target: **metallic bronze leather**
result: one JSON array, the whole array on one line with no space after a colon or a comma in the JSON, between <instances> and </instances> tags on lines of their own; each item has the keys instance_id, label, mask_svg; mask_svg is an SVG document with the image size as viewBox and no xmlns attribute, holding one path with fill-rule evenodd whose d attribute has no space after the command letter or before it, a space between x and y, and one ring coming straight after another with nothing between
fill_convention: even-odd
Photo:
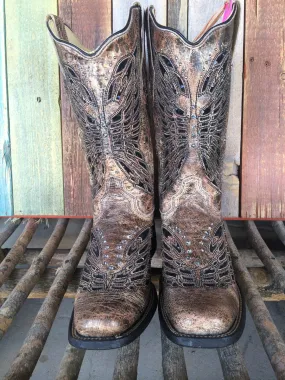
<instances>
[{"instance_id":1,"label":"metallic bronze leather","mask_svg":"<svg viewBox=\"0 0 285 380\"><path fill-rule=\"evenodd\" d=\"M163 297L163 305L166 305L166 318L169 322L169 326L174 330L184 334L199 335L218 335L229 331L234 324L239 314L239 301L238 290L234 284L225 289L218 288L214 289L193 288L195 289L179 288L179 292L176 288L167 287Z\"/></svg>"},{"instance_id":2,"label":"metallic bronze leather","mask_svg":"<svg viewBox=\"0 0 285 380\"><path fill-rule=\"evenodd\" d=\"M77 294L76 305L77 312L74 317L74 323L79 334L84 336L101 337L110 337L119 335L123 332L128 330L137 322L147 306L148 296L148 287L141 287L135 292L127 291L116 293L112 293L108 291L104 292L100 292L94 295L92 292L81 291ZM94 301L94 297L95 295L96 303Z\"/></svg>"},{"instance_id":3,"label":"metallic bronze leather","mask_svg":"<svg viewBox=\"0 0 285 380\"><path fill-rule=\"evenodd\" d=\"M235 4L232 15L225 23L213 27L204 33L197 42L189 42L178 32L162 26L156 22L153 9L149 9L147 18L150 67L152 78L150 92L152 100L154 122L156 129L156 140L160 166L160 206L162 221L162 235L163 277L160 303L164 320L176 334L201 335L209 335L226 334L238 319L240 314L240 296L235 281L228 247L220 210L222 164L225 145L229 98L232 44L235 18L237 9Z\"/></svg>"},{"instance_id":4,"label":"metallic bronze leather","mask_svg":"<svg viewBox=\"0 0 285 380\"><path fill-rule=\"evenodd\" d=\"M93 198L94 220L89 249L74 307L74 325L79 334L92 337L106 337L120 335L139 320L148 303L150 292L150 260L152 237L153 213L153 158L142 72L143 58L141 11L140 6L133 6L130 11L129 21L123 30L111 36L93 52L86 50L59 17L49 15L47 24L56 48L66 88L79 123L79 130L89 169Z\"/></svg>"}]
</instances>

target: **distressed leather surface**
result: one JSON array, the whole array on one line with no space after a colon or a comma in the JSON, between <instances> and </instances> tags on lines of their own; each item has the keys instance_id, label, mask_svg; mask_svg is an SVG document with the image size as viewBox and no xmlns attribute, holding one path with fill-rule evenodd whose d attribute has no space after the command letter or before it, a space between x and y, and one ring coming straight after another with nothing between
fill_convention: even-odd
<instances>
[{"instance_id":1,"label":"distressed leather surface","mask_svg":"<svg viewBox=\"0 0 285 380\"><path fill-rule=\"evenodd\" d=\"M175 330L180 333L201 335L226 333L233 322L238 316L240 305L220 210L221 206L221 178L228 112L234 20L237 10L235 5L231 18L225 23L214 27L203 35L201 39L194 43L188 42L177 32L157 24L152 9L148 13L148 38L152 78L150 91L152 100L154 122L156 127L156 142L160 165L160 206L162 221L162 239L163 271L162 302L164 314Z\"/></svg>"},{"instance_id":2,"label":"distressed leather surface","mask_svg":"<svg viewBox=\"0 0 285 380\"><path fill-rule=\"evenodd\" d=\"M169 320L169 327L175 331L183 334L198 335L221 335L230 330L239 316L239 300L238 291L235 284L234 284L225 289L218 288L214 289L195 288L190 290L187 288L180 288L178 293L177 289L168 286L164 289L162 297L163 297L162 304L165 305L164 309L166 320Z\"/></svg>"},{"instance_id":3,"label":"distressed leather surface","mask_svg":"<svg viewBox=\"0 0 285 380\"><path fill-rule=\"evenodd\" d=\"M80 291L77 295L76 304L77 312L74 316L74 323L76 327L76 331L81 335L95 337L108 337L117 336L130 329L138 320L146 308L149 294L149 289L146 287L141 287L134 291L127 291L116 293L111 293L110 291L100 292L90 292Z\"/></svg>"},{"instance_id":4,"label":"distressed leather surface","mask_svg":"<svg viewBox=\"0 0 285 380\"><path fill-rule=\"evenodd\" d=\"M85 336L112 336L123 332L139 319L148 302L150 275L150 258L153 216L153 160L144 86L142 81L143 53L141 37L141 10L139 6L131 7L129 22L124 30L112 36L93 52L82 50L82 46L58 17L49 15L47 24L56 48L67 91L69 95L73 110L79 122L79 131L89 170L93 198L94 220L89 249L74 307L74 319L76 331ZM72 44L77 41L77 47Z\"/></svg>"}]
</instances>

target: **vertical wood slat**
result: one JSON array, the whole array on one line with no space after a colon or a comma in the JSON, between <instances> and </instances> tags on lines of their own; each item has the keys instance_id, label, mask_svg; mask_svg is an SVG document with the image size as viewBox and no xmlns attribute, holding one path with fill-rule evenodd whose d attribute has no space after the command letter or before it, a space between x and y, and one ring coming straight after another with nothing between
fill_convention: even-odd
<instances>
[{"instance_id":1,"label":"vertical wood slat","mask_svg":"<svg viewBox=\"0 0 285 380\"><path fill-rule=\"evenodd\" d=\"M87 165L78 134L78 124L71 108L69 100L62 81L61 83L62 132L63 148L64 195L65 209L65 215L83 216L92 215L93 209L91 199L91 192ZM59 15L80 39L84 46L93 50L107 38L111 33L111 0L59 0Z\"/></svg>"},{"instance_id":2,"label":"vertical wood slat","mask_svg":"<svg viewBox=\"0 0 285 380\"><path fill-rule=\"evenodd\" d=\"M284 49L285 1L272 2L264 0L255 1L251 0L246 2L245 54L244 112L243 122L242 169L241 216L247 218L285 218L285 138L285 68Z\"/></svg>"},{"instance_id":3,"label":"vertical wood slat","mask_svg":"<svg viewBox=\"0 0 285 380\"><path fill-rule=\"evenodd\" d=\"M5 1L6 22L7 67L10 125L13 179L14 214L43 214L50 215L63 214L63 194L60 113L58 104L59 88L58 68L54 51L45 28L45 18L47 13L57 13L57 0L33 0L26 2L15 0Z\"/></svg>"},{"instance_id":4,"label":"vertical wood slat","mask_svg":"<svg viewBox=\"0 0 285 380\"><path fill-rule=\"evenodd\" d=\"M129 11L130 7L134 4L134 0L113 0L113 32L116 32L121 29L125 26L128 19ZM155 10L156 17L159 23L166 25L167 19L167 0L141 0L139 2L143 10L152 5L154 6Z\"/></svg>"},{"instance_id":5,"label":"vertical wood slat","mask_svg":"<svg viewBox=\"0 0 285 380\"><path fill-rule=\"evenodd\" d=\"M178 30L187 38L188 34L188 0L168 0L168 2L167 7L168 5L167 14L167 22L168 26Z\"/></svg>"},{"instance_id":6,"label":"vertical wood slat","mask_svg":"<svg viewBox=\"0 0 285 380\"><path fill-rule=\"evenodd\" d=\"M5 28L4 0L0 0L0 192L1 190L0 199L0 216L7 216L13 214L12 199L12 188L11 165L10 139L9 132L8 113L7 92L6 69Z\"/></svg>"},{"instance_id":7,"label":"vertical wood slat","mask_svg":"<svg viewBox=\"0 0 285 380\"><path fill-rule=\"evenodd\" d=\"M188 39L192 42L201 31L211 17L215 13L220 9L224 2L220 0L214 0L210 1L206 0L189 0L188 15Z\"/></svg>"},{"instance_id":8,"label":"vertical wood slat","mask_svg":"<svg viewBox=\"0 0 285 380\"><path fill-rule=\"evenodd\" d=\"M234 48L232 64L231 86L230 99L230 107L227 131L227 139L224 163L222 191L222 212L224 217L235 217L239 216L239 186L238 169L240 165L241 135L242 100L243 82L243 58L244 36L244 0L239 0L239 13L238 22L236 25L236 30L237 34ZM212 15L219 10L223 3L221 0L213 0L210 2L207 0L190 0L188 10L188 36L189 40L193 40L200 32Z\"/></svg>"},{"instance_id":9,"label":"vertical wood slat","mask_svg":"<svg viewBox=\"0 0 285 380\"><path fill-rule=\"evenodd\" d=\"M227 138L224 162L222 188L222 212L224 217L238 217L240 213L240 185L239 170L241 163L241 144L242 122L242 109L243 87L243 70L244 48L244 8L245 0L238 0L239 8L235 26L235 40L232 61L231 83L229 113L227 129Z\"/></svg>"}]
</instances>

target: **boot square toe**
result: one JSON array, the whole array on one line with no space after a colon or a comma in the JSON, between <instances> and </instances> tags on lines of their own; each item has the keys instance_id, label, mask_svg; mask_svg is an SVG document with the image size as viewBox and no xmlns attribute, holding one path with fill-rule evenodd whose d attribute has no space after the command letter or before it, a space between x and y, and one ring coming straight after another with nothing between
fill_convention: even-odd
<instances>
[{"instance_id":1,"label":"boot square toe","mask_svg":"<svg viewBox=\"0 0 285 380\"><path fill-rule=\"evenodd\" d=\"M171 330L179 335L208 336L217 336L227 334L235 324L239 317L240 313L240 305L239 294L235 284L227 288L209 289L196 288L198 289L180 288L170 288L166 287L163 292L163 312L165 320L170 326Z\"/></svg>"},{"instance_id":2,"label":"boot square toe","mask_svg":"<svg viewBox=\"0 0 285 380\"><path fill-rule=\"evenodd\" d=\"M74 309L74 325L75 329L81 336L97 338L107 338L121 335L135 325L142 315L147 305L149 298L147 293L147 289L139 289L135 291L113 292L104 291L96 292L88 292L82 291L77 294Z\"/></svg>"}]
</instances>

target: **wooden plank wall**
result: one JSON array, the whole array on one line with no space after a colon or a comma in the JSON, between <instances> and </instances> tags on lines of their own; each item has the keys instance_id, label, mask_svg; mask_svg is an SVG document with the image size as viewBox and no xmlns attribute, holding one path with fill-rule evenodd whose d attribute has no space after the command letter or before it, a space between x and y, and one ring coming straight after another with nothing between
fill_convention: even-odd
<instances>
[{"instance_id":1,"label":"wooden plank wall","mask_svg":"<svg viewBox=\"0 0 285 380\"><path fill-rule=\"evenodd\" d=\"M64 191L65 214L82 216L87 215L92 215L92 207L90 186L87 165L78 135L78 126L73 113L66 93L62 82L61 84L62 125L63 157ZM112 32L111 17L111 0L59 0L59 14L67 25L72 29L82 42L84 46L93 50L109 36Z\"/></svg>"},{"instance_id":2,"label":"wooden plank wall","mask_svg":"<svg viewBox=\"0 0 285 380\"><path fill-rule=\"evenodd\" d=\"M45 28L45 18L48 13L57 13L57 0L34 0L26 1L10 0L5 2L6 22L7 66L9 105L10 127L12 160L14 214L45 214L50 215L63 214L62 150L61 141L60 110L58 102L59 94L59 84L57 58Z\"/></svg>"},{"instance_id":3,"label":"wooden plank wall","mask_svg":"<svg viewBox=\"0 0 285 380\"><path fill-rule=\"evenodd\" d=\"M12 197L12 188L11 165L10 140L9 132L8 117L7 85L6 76L6 60L5 37L5 29L4 6L4 0L0 0L0 215L6 216L13 214Z\"/></svg>"},{"instance_id":4,"label":"wooden plank wall","mask_svg":"<svg viewBox=\"0 0 285 380\"><path fill-rule=\"evenodd\" d=\"M129 8L133 5L134 1L130 0L113 0L113 32L117 31L124 27L128 19L129 12ZM156 18L160 23L165 25L167 21L167 0L142 0L138 3L140 3L143 9L145 9L149 6L153 5L155 9Z\"/></svg>"},{"instance_id":5,"label":"wooden plank wall","mask_svg":"<svg viewBox=\"0 0 285 380\"><path fill-rule=\"evenodd\" d=\"M241 215L245 218L285 218L285 75L285 1L249 0L246 3L245 52L244 112L243 124L242 167Z\"/></svg>"},{"instance_id":6,"label":"wooden plank wall","mask_svg":"<svg viewBox=\"0 0 285 380\"><path fill-rule=\"evenodd\" d=\"M241 161L241 146L242 124L243 81L244 46L244 36L245 0L239 0L239 11L236 23L236 32L235 39L232 62L232 71L230 97L230 106L228 122L227 139L224 164L222 190L223 194L222 199L222 212L225 217L236 217L240 215L240 183Z\"/></svg>"},{"instance_id":7,"label":"wooden plank wall","mask_svg":"<svg viewBox=\"0 0 285 380\"><path fill-rule=\"evenodd\" d=\"M84 156L78 136L78 127L64 89L61 83L61 123L58 102L59 93L58 70L56 55L44 26L44 20L47 13L57 13L57 6L60 15L87 47L93 49L101 43L111 32L115 32L124 26L128 17L129 8L134 2L129 0L44 0L39 3L33 0L25 4L19 0L6 0L8 79L10 118L10 129L12 149L12 166L14 197L14 213L26 215L62 215L85 216L92 215L92 210L89 180ZM223 186L224 193L222 198L223 214L228 217L237 217L239 212L239 182L237 174L240 163L240 139L243 59L243 8L244 0L241 0L240 24L234 52L231 101ZM178 29L191 40L201 30L205 23L222 4L224 0L154 0L144 0L140 3L145 7L154 4L158 21Z\"/></svg>"}]
</instances>

